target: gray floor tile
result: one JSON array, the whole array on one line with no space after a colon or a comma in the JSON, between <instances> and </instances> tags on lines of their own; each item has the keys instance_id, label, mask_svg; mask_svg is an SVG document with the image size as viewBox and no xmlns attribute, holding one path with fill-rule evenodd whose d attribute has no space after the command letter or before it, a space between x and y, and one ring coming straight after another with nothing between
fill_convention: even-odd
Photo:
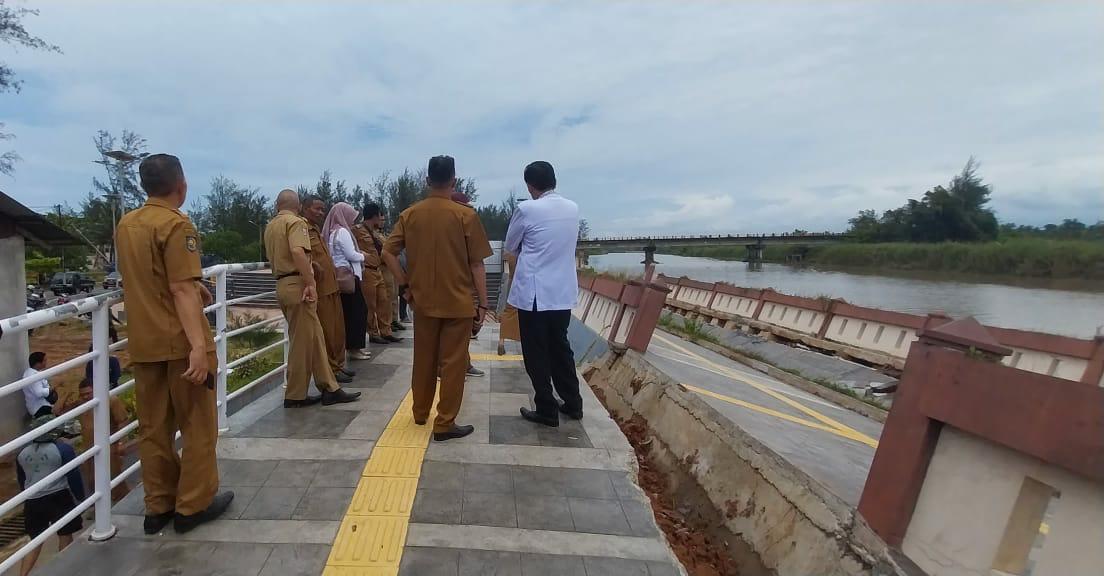
<instances>
[{"instance_id":1,"label":"gray floor tile","mask_svg":"<svg viewBox=\"0 0 1104 576\"><path fill-rule=\"evenodd\" d=\"M564 484L566 495L573 497L610 499L616 499L616 494L608 472L602 470L574 469L558 469Z\"/></svg>"},{"instance_id":2,"label":"gray floor tile","mask_svg":"<svg viewBox=\"0 0 1104 576\"><path fill-rule=\"evenodd\" d=\"M615 500L569 498L569 505L577 532L623 535L631 535L632 531L628 523L619 501Z\"/></svg>"},{"instance_id":3,"label":"gray floor tile","mask_svg":"<svg viewBox=\"0 0 1104 576\"><path fill-rule=\"evenodd\" d=\"M356 487L359 481L366 462L359 460L326 460L319 462L320 467L312 482L311 486L334 487Z\"/></svg>"},{"instance_id":4,"label":"gray floor tile","mask_svg":"<svg viewBox=\"0 0 1104 576\"><path fill-rule=\"evenodd\" d=\"M555 555L531 554L523 554L521 558L523 576L585 576L585 569L582 557Z\"/></svg>"},{"instance_id":5,"label":"gray floor tile","mask_svg":"<svg viewBox=\"0 0 1104 576\"><path fill-rule=\"evenodd\" d=\"M458 576L459 550L439 548L408 547L404 549L399 571L400 576Z\"/></svg>"},{"instance_id":6,"label":"gray floor tile","mask_svg":"<svg viewBox=\"0 0 1104 576\"><path fill-rule=\"evenodd\" d=\"M356 489L354 488L316 487L310 487L300 501L292 515L292 519L299 520L342 520Z\"/></svg>"},{"instance_id":7,"label":"gray floor tile","mask_svg":"<svg viewBox=\"0 0 1104 576\"><path fill-rule=\"evenodd\" d=\"M263 486L266 481L279 462L275 461L255 460L219 460L220 483L229 486Z\"/></svg>"},{"instance_id":8,"label":"gray floor tile","mask_svg":"<svg viewBox=\"0 0 1104 576\"><path fill-rule=\"evenodd\" d=\"M526 466L516 466L513 470L515 493L519 495L543 495L566 496L566 489L558 470L550 468Z\"/></svg>"},{"instance_id":9,"label":"gray floor tile","mask_svg":"<svg viewBox=\"0 0 1104 576\"><path fill-rule=\"evenodd\" d=\"M244 543L219 543L211 555L206 557L196 556L191 559L191 566L197 568L197 574L211 574L211 576L257 576L275 548L275 545Z\"/></svg>"},{"instance_id":10,"label":"gray floor tile","mask_svg":"<svg viewBox=\"0 0 1104 576\"><path fill-rule=\"evenodd\" d=\"M580 422L568 419L561 419L559 427L552 428L541 426L538 430L538 437L541 446L549 446L583 448L594 448Z\"/></svg>"},{"instance_id":11,"label":"gray floor tile","mask_svg":"<svg viewBox=\"0 0 1104 576\"><path fill-rule=\"evenodd\" d=\"M639 561L615 558L587 557L583 561L586 569L586 576L649 576L648 568L646 563Z\"/></svg>"},{"instance_id":12,"label":"gray floor tile","mask_svg":"<svg viewBox=\"0 0 1104 576\"><path fill-rule=\"evenodd\" d=\"M619 499L626 500L646 501L647 499L641 488L635 484L628 473L624 472L610 472L609 474L615 491Z\"/></svg>"},{"instance_id":13,"label":"gray floor tile","mask_svg":"<svg viewBox=\"0 0 1104 576\"><path fill-rule=\"evenodd\" d=\"M394 375L398 367L394 365L370 363L359 363L353 368L358 372L351 383L343 384L343 387L360 389L363 388L380 388L386 384ZM374 357L379 349L377 347L373 352Z\"/></svg>"},{"instance_id":14,"label":"gray floor tile","mask_svg":"<svg viewBox=\"0 0 1104 576\"><path fill-rule=\"evenodd\" d=\"M649 570L649 576L680 576L679 570L673 565L669 563L653 562L646 562Z\"/></svg>"},{"instance_id":15,"label":"gray floor tile","mask_svg":"<svg viewBox=\"0 0 1104 576\"><path fill-rule=\"evenodd\" d=\"M659 530L655 523L654 516L652 510L648 504L634 501L622 501L621 504L634 536L650 537L659 535Z\"/></svg>"},{"instance_id":16,"label":"gray floor tile","mask_svg":"<svg viewBox=\"0 0 1104 576\"><path fill-rule=\"evenodd\" d=\"M164 542L117 537L104 543L90 543L79 539L70 547L47 563L40 562L34 576L131 576L146 575L145 569L155 561L157 551Z\"/></svg>"},{"instance_id":17,"label":"gray floor tile","mask_svg":"<svg viewBox=\"0 0 1104 576\"><path fill-rule=\"evenodd\" d=\"M228 519L238 519L254 498L260 489L258 486L240 486L236 487L226 486L220 486L219 491L232 491L235 497L222 517Z\"/></svg>"},{"instance_id":18,"label":"gray floor tile","mask_svg":"<svg viewBox=\"0 0 1104 576\"><path fill-rule=\"evenodd\" d=\"M282 544L275 547L258 576L316 576L322 573L331 548L324 545L300 544Z\"/></svg>"},{"instance_id":19,"label":"gray floor tile","mask_svg":"<svg viewBox=\"0 0 1104 576\"><path fill-rule=\"evenodd\" d=\"M509 465L465 464L463 467L464 471L464 479L463 490L470 492L490 492L508 494L513 494L513 474Z\"/></svg>"},{"instance_id":20,"label":"gray floor tile","mask_svg":"<svg viewBox=\"0 0 1104 576\"><path fill-rule=\"evenodd\" d=\"M143 515L145 510L144 499L144 490L142 484L133 489L121 500L112 507L113 514L136 515Z\"/></svg>"},{"instance_id":21,"label":"gray floor tile","mask_svg":"<svg viewBox=\"0 0 1104 576\"><path fill-rule=\"evenodd\" d=\"M359 413L351 411L301 411L294 412L309 415L298 423L298 428L288 437L295 438L334 439L339 438L349 424Z\"/></svg>"},{"instance_id":22,"label":"gray floor tile","mask_svg":"<svg viewBox=\"0 0 1104 576\"><path fill-rule=\"evenodd\" d=\"M573 531L574 525L567 498L560 496L549 496L519 495L516 499L517 518L519 528L544 530Z\"/></svg>"},{"instance_id":23,"label":"gray floor tile","mask_svg":"<svg viewBox=\"0 0 1104 576\"><path fill-rule=\"evenodd\" d=\"M434 490L446 490L459 491L463 489L464 481L463 465L459 463L428 461L423 463L421 475L419 482L419 488Z\"/></svg>"},{"instance_id":24,"label":"gray floor tile","mask_svg":"<svg viewBox=\"0 0 1104 576\"><path fill-rule=\"evenodd\" d=\"M254 519L287 520L291 518L306 490L304 487L262 487L253 498L253 500L240 516L241 519Z\"/></svg>"},{"instance_id":25,"label":"gray floor tile","mask_svg":"<svg viewBox=\"0 0 1104 576\"><path fill-rule=\"evenodd\" d=\"M525 445L534 446L540 446L539 425L526 421L519 416L498 416L492 415L489 419L489 439L491 444Z\"/></svg>"},{"instance_id":26,"label":"gray floor tile","mask_svg":"<svg viewBox=\"0 0 1104 576\"><path fill-rule=\"evenodd\" d=\"M144 573L152 574L193 575L200 574L196 565L197 559L201 562L205 561L213 555L217 548L217 544L210 542L199 542L177 541L165 541L156 552L150 563L143 567Z\"/></svg>"},{"instance_id":27,"label":"gray floor tile","mask_svg":"<svg viewBox=\"0 0 1104 576\"><path fill-rule=\"evenodd\" d=\"M264 486L289 487L305 487L311 484L320 467L320 463L313 461L304 461L287 460L280 461L267 480Z\"/></svg>"},{"instance_id":28,"label":"gray floor tile","mask_svg":"<svg viewBox=\"0 0 1104 576\"><path fill-rule=\"evenodd\" d=\"M521 554L513 552L503 552L476 550L461 550L459 560L459 576L521 576Z\"/></svg>"},{"instance_id":29,"label":"gray floor tile","mask_svg":"<svg viewBox=\"0 0 1104 576\"><path fill-rule=\"evenodd\" d=\"M411 516L411 522L424 523L449 524L456 525L460 524L463 499L463 494L459 491L424 490L418 489Z\"/></svg>"},{"instance_id":30,"label":"gray floor tile","mask_svg":"<svg viewBox=\"0 0 1104 576\"><path fill-rule=\"evenodd\" d=\"M392 415L390 413L379 411L365 411L356 416L349 424L342 433L341 438L346 439L375 440L380 436L388 423Z\"/></svg>"},{"instance_id":31,"label":"gray floor tile","mask_svg":"<svg viewBox=\"0 0 1104 576\"><path fill-rule=\"evenodd\" d=\"M490 493L464 493L461 520L462 524L507 527L517 527L517 513L514 498L507 495Z\"/></svg>"}]
</instances>

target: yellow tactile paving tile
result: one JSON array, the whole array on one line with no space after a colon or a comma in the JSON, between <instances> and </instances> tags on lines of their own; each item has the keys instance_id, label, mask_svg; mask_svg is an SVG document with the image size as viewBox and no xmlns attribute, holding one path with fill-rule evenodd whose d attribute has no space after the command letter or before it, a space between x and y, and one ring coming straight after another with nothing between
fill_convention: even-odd
<instances>
[{"instance_id":1,"label":"yellow tactile paving tile","mask_svg":"<svg viewBox=\"0 0 1104 576\"><path fill-rule=\"evenodd\" d=\"M363 567L331 566L327 565L322 576L398 576L398 566L376 567Z\"/></svg>"},{"instance_id":2,"label":"yellow tactile paving tile","mask_svg":"<svg viewBox=\"0 0 1104 576\"><path fill-rule=\"evenodd\" d=\"M338 531L327 564L331 566L388 566L397 567L401 558L409 521L407 517L387 516L350 516L344 518Z\"/></svg>"},{"instance_id":3,"label":"yellow tactile paving tile","mask_svg":"<svg viewBox=\"0 0 1104 576\"><path fill-rule=\"evenodd\" d=\"M470 359L473 361L521 361L524 357L521 355L502 355L483 353L477 353L475 354L470 354Z\"/></svg>"},{"instance_id":4,"label":"yellow tactile paving tile","mask_svg":"<svg viewBox=\"0 0 1104 576\"><path fill-rule=\"evenodd\" d=\"M412 428L404 429L385 429L376 442L376 447L426 448L431 432L430 426L424 425Z\"/></svg>"},{"instance_id":5,"label":"yellow tactile paving tile","mask_svg":"<svg viewBox=\"0 0 1104 576\"><path fill-rule=\"evenodd\" d=\"M376 445L373 450L371 456L362 472L362 476L405 477L419 478L425 448L407 448L380 446Z\"/></svg>"},{"instance_id":6,"label":"yellow tactile paving tile","mask_svg":"<svg viewBox=\"0 0 1104 576\"><path fill-rule=\"evenodd\" d=\"M412 506L417 492L418 478L361 477L347 512L347 516L398 516L407 517L411 514Z\"/></svg>"}]
</instances>

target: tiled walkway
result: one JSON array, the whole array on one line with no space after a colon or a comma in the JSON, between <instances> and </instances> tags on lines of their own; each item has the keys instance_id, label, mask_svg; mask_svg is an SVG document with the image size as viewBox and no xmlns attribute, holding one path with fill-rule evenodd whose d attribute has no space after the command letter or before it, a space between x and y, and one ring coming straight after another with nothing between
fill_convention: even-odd
<instances>
[{"instance_id":1,"label":"tiled walkway","mask_svg":"<svg viewBox=\"0 0 1104 576\"><path fill-rule=\"evenodd\" d=\"M373 360L355 364L358 375L351 387L365 392L362 400L352 404L291 410L281 408L282 389L276 389L231 417L231 429L219 442L221 485L236 492L234 505L224 518L181 537L170 530L153 538L141 534L142 492L139 488L115 507L119 536L104 544L78 543L34 574L66 576L196 575L288 576L449 575L665 576L681 574L656 527L647 499L633 482L633 451L588 388L584 387L585 420L549 430L520 420L518 408L529 403L530 386L518 356L495 357L496 326L489 326L471 346L475 365L488 373L484 378L469 378L459 422L477 426L473 436L444 443L431 443L424 434L404 434L412 352L409 338L403 344L373 348ZM388 481L388 453L410 449L419 456L405 482ZM396 554L382 553L389 533ZM509 343L509 354L518 354L517 343Z\"/></svg>"}]
</instances>

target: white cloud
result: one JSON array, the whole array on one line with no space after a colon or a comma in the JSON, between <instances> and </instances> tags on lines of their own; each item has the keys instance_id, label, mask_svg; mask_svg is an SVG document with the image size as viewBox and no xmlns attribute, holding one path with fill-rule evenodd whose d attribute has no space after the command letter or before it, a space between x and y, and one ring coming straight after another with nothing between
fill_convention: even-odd
<instances>
[{"instance_id":1,"label":"white cloud","mask_svg":"<svg viewBox=\"0 0 1104 576\"><path fill-rule=\"evenodd\" d=\"M99 129L133 129L147 137L153 150L178 153L184 160L195 192L203 193L207 179L220 173L273 193L283 186L312 182L324 168L351 182L365 183L384 170L420 167L431 154L452 153L464 175L478 179L482 201L498 199L520 183L523 164L540 157L556 164L562 191L578 200L595 233L762 231L840 229L859 208L889 209L952 177L971 154L978 156L1001 218L1038 223L1070 216L1092 221L1104 214L1104 69L1098 59L1104 44L1099 28L1104 5L1059 3L954 4L749 2L648 3L425 2L421 3L273 2L70 2L29 2L43 13L25 22L32 31L62 46L64 55L22 52L4 56L28 82L22 94L0 95L0 107L24 159L14 179L0 178L0 188L33 206L82 197L96 171L90 137Z\"/></svg>"}]
</instances>

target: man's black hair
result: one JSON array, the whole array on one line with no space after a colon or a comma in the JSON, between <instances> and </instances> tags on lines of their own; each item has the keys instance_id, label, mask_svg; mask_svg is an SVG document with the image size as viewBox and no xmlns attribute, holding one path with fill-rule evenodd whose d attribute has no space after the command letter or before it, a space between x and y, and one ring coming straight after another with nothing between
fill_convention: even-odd
<instances>
[{"instance_id":1,"label":"man's black hair","mask_svg":"<svg viewBox=\"0 0 1104 576\"><path fill-rule=\"evenodd\" d=\"M372 202L367 202L364 206L362 212L364 220L368 220L376 217L382 214L382 210L378 203Z\"/></svg>"},{"instance_id":2,"label":"man's black hair","mask_svg":"<svg viewBox=\"0 0 1104 576\"><path fill-rule=\"evenodd\" d=\"M316 194L309 194L302 199L301 205L304 210L312 206L314 202L322 202L325 207L325 202L323 198Z\"/></svg>"},{"instance_id":3,"label":"man's black hair","mask_svg":"<svg viewBox=\"0 0 1104 576\"><path fill-rule=\"evenodd\" d=\"M37 351L31 353L28 358L28 365L33 367L35 365L45 361L46 356L45 352Z\"/></svg>"},{"instance_id":4,"label":"man's black hair","mask_svg":"<svg viewBox=\"0 0 1104 576\"><path fill-rule=\"evenodd\" d=\"M524 181L540 192L545 192L556 188L556 178L554 170L551 164L545 161L536 161L531 163L525 168L524 175Z\"/></svg>"},{"instance_id":5,"label":"man's black hair","mask_svg":"<svg viewBox=\"0 0 1104 576\"><path fill-rule=\"evenodd\" d=\"M83 378L80 382L78 386L78 388L89 388L93 386L93 384L91 380L87 378Z\"/></svg>"},{"instance_id":6,"label":"man's black hair","mask_svg":"<svg viewBox=\"0 0 1104 576\"><path fill-rule=\"evenodd\" d=\"M178 183L183 180L184 175L181 163L177 157L169 154L154 154L144 159L139 166L139 172L142 189L151 197L162 197L170 194Z\"/></svg>"},{"instance_id":7,"label":"man's black hair","mask_svg":"<svg viewBox=\"0 0 1104 576\"><path fill-rule=\"evenodd\" d=\"M454 157L445 155L432 157L429 161L427 172L428 181L431 186L438 187L448 185L450 181L454 178L456 174Z\"/></svg>"}]
</instances>

